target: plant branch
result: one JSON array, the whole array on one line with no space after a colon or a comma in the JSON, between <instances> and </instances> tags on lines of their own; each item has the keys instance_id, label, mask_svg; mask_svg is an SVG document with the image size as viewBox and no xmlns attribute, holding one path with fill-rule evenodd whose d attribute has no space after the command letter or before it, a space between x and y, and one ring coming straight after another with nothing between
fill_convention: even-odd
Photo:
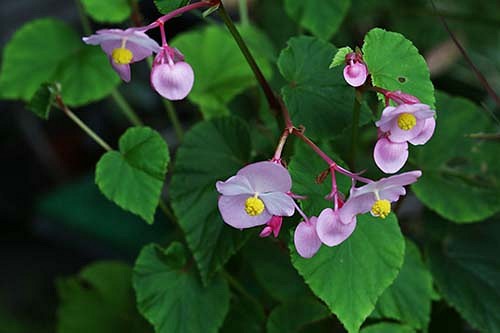
<instances>
[{"instance_id":1,"label":"plant branch","mask_svg":"<svg viewBox=\"0 0 500 333\"><path fill-rule=\"evenodd\" d=\"M121 111L130 122L135 126L142 126L144 125L140 118L138 116L133 109L128 103L121 93L116 89L114 89L111 94L112 97L115 102Z\"/></svg>"}]
</instances>

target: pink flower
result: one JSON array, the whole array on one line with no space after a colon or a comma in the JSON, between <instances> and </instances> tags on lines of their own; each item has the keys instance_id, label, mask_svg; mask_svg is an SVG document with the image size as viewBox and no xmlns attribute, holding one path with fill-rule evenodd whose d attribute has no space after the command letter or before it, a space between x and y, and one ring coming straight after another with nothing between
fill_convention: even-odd
<instances>
[{"instance_id":1,"label":"pink flower","mask_svg":"<svg viewBox=\"0 0 500 333\"><path fill-rule=\"evenodd\" d=\"M163 97L170 100L180 100L185 98L192 89L194 81L194 74L190 65L184 61L184 57L177 49L172 48L165 44L155 58L152 69L150 79L152 87Z\"/></svg>"},{"instance_id":2,"label":"pink flower","mask_svg":"<svg viewBox=\"0 0 500 333\"><path fill-rule=\"evenodd\" d=\"M313 216L299 223L295 230L294 235L294 243L297 251L299 255L305 258L310 258L315 255L321 246L321 241L318 235L316 229L318 217Z\"/></svg>"},{"instance_id":3,"label":"pink flower","mask_svg":"<svg viewBox=\"0 0 500 333\"><path fill-rule=\"evenodd\" d=\"M267 223L266 227L264 227L264 228L259 235L262 238L270 236L272 233L275 238L279 237L278 236L281 228L283 218L281 217L283 216L273 216Z\"/></svg>"},{"instance_id":4,"label":"pink flower","mask_svg":"<svg viewBox=\"0 0 500 333\"><path fill-rule=\"evenodd\" d=\"M432 137L435 127L435 121L434 117L435 111L430 109L429 105L417 103L418 104L402 104L395 107L389 106L384 109L380 120L375 123L381 134L375 146L374 153L374 158L377 165L381 170L387 173L395 173L403 167L408 157L408 142L414 145L419 145L424 144Z\"/></svg>"},{"instance_id":5,"label":"pink flower","mask_svg":"<svg viewBox=\"0 0 500 333\"><path fill-rule=\"evenodd\" d=\"M114 69L125 82L129 82L131 77L130 72L130 63L138 62L149 56L154 52L160 52L160 47L156 42L143 32L134 28L130 28L125 30L117 29L105 29L99 30L93 35L87 37L83 37L84 42L91 45L100 45L103 50L109 57L111 64Z\"/></svg>"},{"instance_id":6,"label":"pink flower","mask_svg":"<svg viewBox=\"0 0 500 333\"><path fill-rule=\"evenodd\" d=\"M375 182L370 183L358 188L353 187L349 198L339 212L340 222L347 225L352 224L356 215L371 212L372 215L377 217L386 218L391 211L391 202L397 201L399 197L406 194L405 186L414 183L421 175L421 171L417 170L415 171L407 172L381 179Z\"/></svg>"},{"instance_id":7,"label":"pink flower","mask_svg":"<svg viewBox=\"0 0 500 333\"><path fill-rule=\"evenodd\" d=\"M236 228L243 229L265 224L272 221L273 216L292 216L295 210L295 204L292 198L287 194L291 189L291 178L289 172L282 165L272 162L264 161L248 165L238 171L236 175L231 177L225 181L217 181L216 188L221 195L218 202L218 206L224 222Z\"/></svg>"},{"instance_id":8,"label":"pink flower","mask_svg":"<svg viewBox=\"0 0 500 333\"><path fill-rule=\"evenodd\" d=\"M346 66L344 69L343 74L345 79L348 84L354 87L358 87L364 84L366 80L368 74L368 70L366 66L362 60L361 55L360 55L353 52L346 55Z\"/></svg>"},{"instance_id":9,"label":"pink flower","mask_svg":"<svg viewBox=\"0 0 500 333\"><path fill-rule=\"evenodd\" d=\"M349 237L353 232L356 226L356 216L353 216L350 222L346 224L341 222L339 214L344 209L342 208L336 211L330 208L325 208L320 214L318 218L316 229L318 236L322 243L330 247L339 245Z\"/></svg>"}]
</instances>

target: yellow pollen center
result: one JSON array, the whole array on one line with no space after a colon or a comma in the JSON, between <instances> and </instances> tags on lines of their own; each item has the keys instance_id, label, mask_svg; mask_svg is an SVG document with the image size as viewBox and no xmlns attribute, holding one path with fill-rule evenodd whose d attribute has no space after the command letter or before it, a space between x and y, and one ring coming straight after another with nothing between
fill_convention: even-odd
<instances>
[{"instance_id":1,"label":"yellow pollen center","mask_svg":"<svg viewBox=\"0 0 500 333\"><path fill-rule=\"evenodd\" d=\"M398 127L403 130L407 131L412 129L416 124L416 117L412 114L408 113L404 113L400 115L399 114L397 121Z\"/></svg>"},{"instance_id":2,"label":"yellow pollen center","mask_svg":"<svg viewBox=\"0 0 500 333\"><path fill-rule=\"evenodd\" d=\"M255 216L259 215L263 212L265 207L263 201L257 197L257 195L248 198L245 203L245 210L247 214L251 216Z\"/></svg>"},{"instance_id":3,"label":"yellow pollen center","mask_svg":"<svg viewBox=\"0 0 500 333\"><path fill-rule=\"evenodd\" d=\"M133 53L128 49L124 47L120 47L113 50L111 55L114 62L121 65L128 64L132 61L133 57Z\"/></svg>"},{"instance_id":4,"label":"yellow pollen center","mask_svg":"<svg viewBox=\"0 0 500 333\"><path fill-rule=\"evenodd\" d=\"M372 207L371 212L374 216L380 217L384 219L388 216L391 211L391 205L389 201L384 199L379 199L374 203Z\"/></svg>"}]
</instances>

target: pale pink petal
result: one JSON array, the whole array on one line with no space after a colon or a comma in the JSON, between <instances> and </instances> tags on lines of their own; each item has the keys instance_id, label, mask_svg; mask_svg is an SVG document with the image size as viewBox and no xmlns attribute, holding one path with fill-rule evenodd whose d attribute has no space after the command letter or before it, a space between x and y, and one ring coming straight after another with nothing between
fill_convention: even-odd
<instances>
[{"instance_id":1,"label":"pale pink petal","mask_svg":"<svg viewBox=\"0 0 500 333\"><path fill-rule=\"evenodd\" d=\"M316 232L316 227L317 217L311 217L308 222L303 222L299 223L295 230L294 237L294 243L296 248L299 255L305 258L311 258L318 251L321 246L321 241L318 236Z\"/></svg>"},{"instance_id":2,"label":"pale pink petal","mask_svg":"<svg viewBox=\"0 0 500 333\"><path fill-rule=\"evenodd\" d=\"M388 137L391 141L395 143L399 143L406 142L414 138L419 135L423 128L426 121L421 119L416 119L416 123L414 127L409 130L405 130L401 129L398 125L397 117L396 116L391 125L392 125L390 129L390 133Z\"/></svg>"},{"instance_id":3,"label":"pale pink petal","mask_svg":"<svg viewBox=\"0 0 500 333\"><path fill-rule=\"evenodd\" d=\"M423 128L419 134L414 138L408 141L412 144L415 145L421 145L426 143L432 136L434 132L436 123L435 119L433 117L426 119L425 120L424 126Z\"/></svg>"},{"instance_id":4,"label":"pale pink petal","mask_svg":"<svg viewBox=\"0 0 500 333\"><path fill-rule=\"evenodd\" d=\"M396 107L388 106L382 111L382 113L381 117L379 121L375 122L375 125L380 128L383 132L388 132L392 126L392 123L394 118L393 114L397 111Z\"/></svg>"},{"instance_id":5,"label":"pale pink petal","mask_svg":"<svg viewBox=\"0 0 500 333\"><path fill-rule=\"evenodd\" d=\"M283 218L280 216L273 216L269 222L268 220L268 225L272 228L274 237L277 238L279 234L282 224Z\"/></svg>"},{"instance_id":6,"label":"pale pink petal","mask_svg":"<svg viewBox=\"0 0 500 333\"><path fill-rule=\"evenodd\" d=\"M417 180L423 173L419 170L412 171L406 172L400 174L385 178L380 179L376 184L376 188L380 191L391 188L395 187L404 186L411 184L417 181Z\"/></svg>"},{"instance_id":7,"label":"pale pink petal","mask_svg":"<svg viewBox=\"0 0 500 333\"><path fill-rule=\"evenodd\" d=\"M288 195L282 192L271 192L267 193L259 194L259 198L263 201L266 209L270 214L278 216L292 216L295 210L294 200Z\"/></svg>"},{"instance_id":8,"label":"pale pink petal","mask_svg":"<svg viewBox=\"0 0 500 333\"><path fill-rule=\"evenodd\" d=\"M238 195L243 194L254 195L255 193L251 186L246 177L237 175L231 177L225 181L216 181L216 187L219 193L223 195Z\"/></svg>"},{"instance_id":9,"label":"pale pink petal","mask_svg":"<svg viewBox=\"0 0 500 333\"><path fill-rule=\"evenodd\" d=\"M365 64L358 62L345 66L343 73L344 77L348 84L354 87L358 87L364 84L366 80L368 74L367 69Z\"/></svg>"},{"instance_id":10,"label":"pale pink petal","mask_svg":"<svg viewBox=\"0 0 500 333\"><path fill-rule=\"evenodd\" d=\"M262 231L259 233L259 237L264 238L270 236L273 231L273 229L269 226L265 226L267 227L264 227Z\"/></svg>"},{"instance_id":11,"label":"pale pink petal","mask_svg":"<svg viewBox=\"0 0 500 333\"><path fill-rule=\"evenodd\" d=\"M376 164L383 172L388 173L394 173L398 171L403 167L407 160L409 155L408 150L408 145L406 142L400 143L396 143L392 142L387 138L380 138L377 142L374 149L374 159Z\"/></svg>"},{"instance_id":12,"label":"pale pink petal","mask_svg":"<svg viewBox=\"0 0 500 333\"><path fill-rule=\"evenodd\" d=\"M151 84L158 93L165 98L171 100L180 100L185 98L192 89L194 81L194 74L190 65L184 62L179 62L171 65L167 63L154 65L151 72Z\"/></svg>"},{"instance_id":13,"label":"pale pink petal","mask_svg":"<svg viewBox=\"0 0 500 333\"><path fill-rule=\"evenodd\" d=\"M348 238L352 233L356 226L356 221L355 217L352 222L347 224L341 223L339 215L339 211L335 211L330 208L325 208L318 217L316 230L319 238L322 242L328 246L334 246L338 245Z\"/></svg>"},{"instance_id":14,"label":"pale pink petal","mask_svg":"<svg viewBox=\"0 0 500 333\"><path fill-rule=\"evenodd\" d=\"M363 214L371 210L372 207L376 200L375 194L370 192L357 196L351 196L345 203L339 211L339 215L340 221L344 224L350 224L356 221L355 219L357 214Z\"/></svg>"},{"instance_id":15,"label":"pale pink petal","mask_svg":"<svg viewBox=\"0 0 500 333\"><path fill-rule=\"evenodd\" d=\"M247 177L253 189L255 189L258 193L275 192L290 192L292 182L288 170L281 165L273 162L265 161L250 164L239 170L237 174Z\"/></svg>"},{"instance_id":16,"label":"pale pink petal","mask_svg":"<svg viewBox=\"0 0 500 333\"><path fill-rule=\"evenodd\" d=\"M116 64L110 57L109 59L111 64L113 68L124 82L129 82L131 78L130 64Z\"/></svg>"},{"instance_id":17,"label":"pale pink petal","mask_svg":"<svg viewBox=\"0 0 500 333\"><path fill-rule=\"evenodd\" d=\"M247 195L239 195L235 196L220 196L218 203L219 210L224 221L226 223L235 228L241 229L248 228L260 225L266 224L270 219L273 216L265 210L260 215L252 216L248 215L245 210L245 203L249 196Z\"/></svg>"},{"instance_id":18,"label":"pale pink petal","mask_svg":"<svg viewBox=\"0 0 500 333\"><path fill-rule=\"evenodd\" d=\"M400 196L404 196L406 193L406 189L402 186L398 186L396 187L392 187L385 189L381 190L379 193L380 198L383 199L387 200L391 202L394 202L398 200Z\"/></svg>"}]
</instances>

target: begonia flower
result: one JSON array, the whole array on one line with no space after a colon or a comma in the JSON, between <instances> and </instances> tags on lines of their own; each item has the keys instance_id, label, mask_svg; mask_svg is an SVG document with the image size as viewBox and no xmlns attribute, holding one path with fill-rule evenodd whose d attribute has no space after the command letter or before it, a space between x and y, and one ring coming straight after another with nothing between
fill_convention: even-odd
<instances>
[{"instance_id":1,"label":"begonia flower","mask_svg":"<svg viewBox=\"0 0 500 333\"><path fill-rule=\"evenodd\" d=\"M280 164L267 161L263 161L248 165L238 171L236 175L231 177L225 181L217 181L216 188L221 195L218 202L219 210L225 223L239 229L248 228L265 224L275 216L292 216L295 210L295 204L292 198L287 194L290 192L292 184L289 172Z\"/></svg>"},{"instance_id":2,"label":"begonia flower","mask_svg":"<svg viewBox=\"0 0 500 333\"><path fill-rule=\"evenodd\" d=\"M157 42L152 39L145 33L134 28L130 28L125 30L117 29L105 29L99 30L94 34L87 37L83 37L83 41L87 44L94 45L100 45L102 49L108 56L113 68L119 75L124 82L129 82L131 77L130 70L130 64L136 62L140 61L156 52L160 52L160 47Z\"/></svg>"},{"instance_id":3,"label":"begonia flower","mask_svg":"<svg viewBox=\"0 0 500 333\"><path fill-rule=\"evenodd\" d=\"M342 223L340 219L339 213L344 209L342 208L335 210L327 208L322 211L318 217L316 228L316 231L321 242L330 247L339 245L344 241L352 234L355 229L356 225L356 216L354 215L349 223Z\"/></svg>"},{"instance_id":4,"label":"begonia flower","mask_svg":"<svg viewBox=\"0 0 500 333\"><path fill-rule=\"evenodd\" d=\"M348 84L354 87L358 87L363 85L367 78L368 74L368 70L360 55L353 52L346 55L346 65L343 71L344 78Z\"/></svg>"},{"instance_id":5,"label":"begonia flower","mask_svg":"<svg viewBox=\"0 0 500 333\"><path fill-rule=\"evenodd\" d=\"M418 103L416 104L402 104L395 107L389 106L384 109L380 120L375 123L381 134L375 146L374 153L374 158L377 165L381 170L387 173L394 173L401 169L407 161L408 155L408 142L414 145L421 145L426 143L433 135L435 128L435 111L425 104Z\"/></svg>"},{"instance_id":6,"label":"begonia flower","mask_svg":"<svg viewBox=\"0 0 500 333\"><path fill-rule=\"evenodd\" d=\"M313 216L299 223L296 228L294 234L294 244L297 251L300 256L304 258L310 258L315 255L321 246L322 243L318 235L316 229L318 217Z\"/></svg>"},{"instance_id":7,"label":"begonia flower","mask_svg":"<svg viewBox=\"0 0 500 333\"><path fill-rule=\"evenodd\" d=\"M184 61L184 56L175 48L164 45L155 58L152 69L150 79L152 87L163 97L170 100L179 100L183 99L188 95L192 88L194 83L194 73L190 65Z\"/></svg>"},{"instance_id":8,"label":"begonia flower","mask_svg":"<svg viewBox=\"0 0 500 333\"><path fill-rule=\"evenodd\" d=\"M351 224L356 215L370 212L373 216L385 219L391 213L391 203L397 201L399 197L406 194L405 186L414 183L422 175L421 171L417 170L392 176L370 183L358 188L352 188L349 198L339 212L340 221L345 224Z\"/></svg>"}]
</instances>

